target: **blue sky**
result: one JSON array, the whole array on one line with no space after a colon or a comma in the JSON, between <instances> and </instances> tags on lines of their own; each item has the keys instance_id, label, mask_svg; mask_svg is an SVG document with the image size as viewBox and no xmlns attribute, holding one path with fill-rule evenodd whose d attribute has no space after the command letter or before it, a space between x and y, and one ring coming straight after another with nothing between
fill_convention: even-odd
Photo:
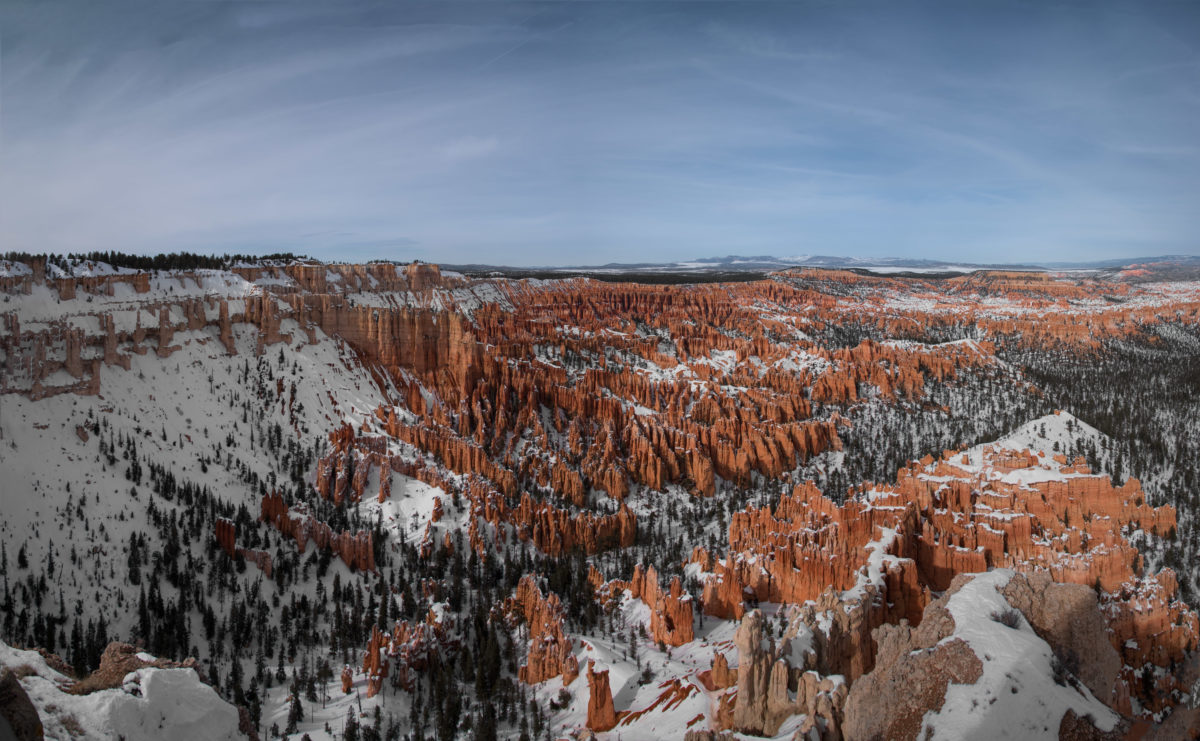
<instances>
[{"instance_id":1,"label":"blue sky","mask_svg":"<svg viewBox=\"0 0 1200 741\"><path fill-rule=\"evenodd\" d=\"M319 2L20 3L0 0L0 251L291 251L328 259L386 259L533 265L669 260L729 254L904 256L982 262L1091 259L1200 252L1200 3L863 3L595 2L442 4Z\"/></svg>"}]
</instances>

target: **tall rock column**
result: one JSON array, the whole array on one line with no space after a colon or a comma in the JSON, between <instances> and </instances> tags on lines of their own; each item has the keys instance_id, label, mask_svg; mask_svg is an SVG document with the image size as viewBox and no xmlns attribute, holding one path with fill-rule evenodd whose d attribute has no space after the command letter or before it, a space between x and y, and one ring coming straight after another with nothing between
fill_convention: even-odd
<instances>
[{"instance_id":1,"label":"tall rock column","mask_svg":"<svg viewBox=\"0 0 1200 741\"><path fill-rule=\"evenodd\" d=\"M617 721L609 681L609 670L594 671L594 660L589 660L587 671L587 678L589 686L589 697L587 721L587 727L593 731L600 732L609 730L615 726Z\"/></svg>"},{"instance_id":2,"label":"tall rock column","mask_svg":"<svg viewBox=\"0 0 1200 741\"><path fill-rule=\"evenodd\" d=\"M764 630L762 612L754 610L744 616L735 636L734 642L739 652L739 666L737 672L737 684L738 690L732 725L736 730L757 735L764 733L767 706L768 684L770 680L773 646L764 646Z\"/></svg>"}]
</instances>

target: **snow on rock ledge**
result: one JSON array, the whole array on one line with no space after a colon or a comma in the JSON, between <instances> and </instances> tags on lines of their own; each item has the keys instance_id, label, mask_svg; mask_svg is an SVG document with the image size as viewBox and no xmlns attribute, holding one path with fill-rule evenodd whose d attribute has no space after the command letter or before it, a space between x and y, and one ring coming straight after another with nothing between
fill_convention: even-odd
<instances>
[{"instance_id":1,"label":"snow on rock ledge","mask_svg":"<svg viewBox=\"0 0 1200 741\"><path fill-rule=\"evenodd\" d=\"M109 727L112 733L129 741L149 741L166 738L184 741L203 741L239 738L237 709L220 698L212 688L202 683L194 671L177 669L140 669L127 678L124 691L109 690L113 695L108 709ZM140 687L140 696L125 693Z\"/></svg>"},{"instance_id":2,"label":"snow on rock ledge","mask_svg":"<svg viewBox=\"0 0 1200 741\"><path fill-rule=\"evenodd\" d=\"M239 730L239 714L235 707L221 699L212 688L202 683L194 669L143 667L126 675L122 686L79 695L68 692L74 681L50 667L40 653L16 649L0 642L0 671L13 670L37 711L47 739L80 739L100 741L123 738L127 741L153 741L159 739L178 741L221 741L246 738Z\"/></svg>"},{"instance_id":3,"label":"snow on rock ledge","mask_svg":"<svg viewBox=\"0 0 1200 741\"><path fill-rule=\"evenodd\" d=\"M976 737L985 732L992 738L1033 739L1058 739L1061 723L1069 710L1083 718L1089 718L1098 729L1106 732L1114 730L1119 718L1113 711L1096 699L1084 685L1066 678L1060 684L1055 678L1063 675L1063 670L1056 671L1055 651L1038 634L1023 615L1015 614L1002 591L1014 577L1013 571L1003 569L976 576L951 597L946 606L956 625L951 640L961 638L982 661L982 676L973 685L953 684L948 687L944 704L940 710L925 713L924 726L934 739L954 739ZM1011 614L1012 627L1002 621ZM1074 585L1056 585L1067 589Z\"/></svg>"},{"instance_id":4,"label":"snow on rock ledge","mask_svg":"<svg viewBox=\"0 0 1200 741\"><path fill-rule=\"evenodd\" d=\"M1090 726L1098 736L1118 730L1121 718L1092 694L1082 676L1093 681L1103 673L1110 689L1116 674L1111 657L1102 653L1079 655L1072 645L1057 644L1059 632L1038 614L1027 616L1019 608L1029 609L1019 595L1034 588L1047 599L1076 604L1085 613L1060 616L1080 627L1086 641L1111 652L1093 592L1090 601L1080 598L1086 587L1031 580L1006 568L977 575L959 575L944 595L928 605L919 627L883 625L874 633L879 646L876 668L853 685L845 706L845 738L936 739L986 738L1058 739L1062 729ZM1042 635L1056 641L1053 647Z\"/></svg>"}]
</instances>

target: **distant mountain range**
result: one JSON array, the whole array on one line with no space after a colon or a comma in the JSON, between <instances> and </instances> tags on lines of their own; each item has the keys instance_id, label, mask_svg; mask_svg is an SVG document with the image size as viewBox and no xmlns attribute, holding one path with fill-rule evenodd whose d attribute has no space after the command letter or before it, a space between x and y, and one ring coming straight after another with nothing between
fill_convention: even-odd
<instances>
[{"instance_id":1,"label":"distant mountain range","mask_svg":"<svg viewBox=\"0 0 1200 741\"><path fill-rule=\"evenodd\" d=\"M994 263L986 264L905 258L864 258L818 255L779 257L766 255L746 256L729 255L674 262L610 263L601 265L545 266L518 269L506 266L478 264L442 266L449 269L472 273L493 271L508 272L512 271L562 273L667 273L756 272L780 270L792 267L806 267L862 269L886 273L911 272L925 273L946 272L967 272L988 269L1025 270L1109 270L1143 266L1200 267L1200 255L1174 255L1075 262L1053 261L1025 263Z\"/></svg>"}]
</instances>

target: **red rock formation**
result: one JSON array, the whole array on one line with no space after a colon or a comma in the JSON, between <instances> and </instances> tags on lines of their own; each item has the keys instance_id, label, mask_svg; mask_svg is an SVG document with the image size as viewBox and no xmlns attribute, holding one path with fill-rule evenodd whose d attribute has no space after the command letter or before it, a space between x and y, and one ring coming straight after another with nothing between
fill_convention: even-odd
<instances>
[{"instance_id":1,"label":"red rock formation","mask_svg":"<svg viewBox=\"0 0 1200 741\"><path fill-rule=\"evenodd\" d=\"M717 652L714 656L711 672L712 681L716 687L721 689L730 687L736 685L736 673L730 669L724 654Z\"/></svg>"},{"instance_id":2,"label":"red rock formation","mask_svg":"<svg viewBox=\"0 0 1200 741\"><path fill-rule=\"evenodd\" d=\"M610 687L608 670L594 671L594 661L589 659L587 670L587 677L589 688L589 696L587 722L587 727L593 731L600 732L609 730L616 726L617 719Z\"/></svg>"},{"instance_id":3,"label":"red rock formation","mask_svg":"<svg viewBox=\"0 0 1200 741\"><path fill-rule=\"evenodd\" d=\"M656 569L652 566L647 569L638 563L630 582L613 580L600 589L607 592L609 599L617 598L624 590L629 590L633 598L643 600L650 609L650 633L653 641L672 646L682 645L694 640L694 615L691 595L684 594L679 577L673 577L668 592L664 593L660 586Z\"/></svg>"},{"instance_id":4,"label":"red rock formation","mask_svg":"<svg viewBox=\"0 0 1200 741\"><path fill-rule=\"evenodd\" d=\"M272 578L273 574L273 563L270 554L265 551L257 550L252 550L239 547L236 553L248 561L255 564L264 574L268 578Z\"/></svg>"},{"instance_id":5,"label":"red rock formation","mask_svg":"<svg viewBox=\"0 0 1200 741\"><path fill-rule=\"evenodd\" d=\"M369 531L335 533L327 524L301 512L292 513L278 493L270 492L262 498L259 521L267 523L285 535L294 539L301 553L305 552L308 540L312 539L320 549L328 548L351 568L364 571L375 571L373 534Z\"/></svg>"},{"instance_id":6,"label":"red rock formation","mask_svg":"<svg viewBox=\"0 0 1200 741\"><path fill-rule=\"evenodd\" d=\"M529 626L530 646L526 662L518 671L518 679L529 684L537 684L563 674L563 686L569 685L578 673L578 663L572 654L574 644L564 635L563 624L564 617L562 605L557 595L552 593L544 598L532 575L525 575L520 579L515 596L508 601L506 610L510 614L519 614Z\"/></svg>"},{"instance_id":7,"label":"red rock formation","mask_svg":"<svg viewBox=\"0 0 1200 741\"><path fill-rule=\"evenodd\" d=\"M215 520L215 538L220 546L230 558L241 557L257 566L268 578L272 578L273 570L272 558L266 551L245 549L236 545L236 526L231 520L222 517Z\"/></svg>"},{"instance_id":8,"label":"red rock formation","mask_svg":"<svg viewBox=\"0 0 1200 741\"><path fill-rule=\"evenodd\" d=\"M244 321L259 328L258 349L290 339L279 331L281 319L295 319L313 342L316 330L347 341L365 363L390 371L417 414L440 410L460 435L476 436L484 428L512 433L540 404L569 420L590 420L573 435L571 466L584 485L620 498L630 479L656 488L675 481L702 495L712 492L711 474L734 480L752 470L771 476L834 442L799 430L818 403L854 400L863 385L877 388L885 398L920 398L926 380L950 380L959 369L992 363L987 341L928 346L869 343L831 353L798 337L796 328L838 321L877 327L881 336L904 336L910 328L972 325L982 334L1031 346L1090 351L1107 338L1128 338L1161 321L1200 317L1200 303L1192 296L1122 283L995 271L941 281L865 277L839 271L790 271L771 281L687 287L598 284L588 281L488 286L507 306L484 305L469 318L453 309L456 300L450 289L469 288L469 281L442 276L435 266L299 264L234 268L246 280L273 279L243 299L244 286L234 293L244 308L234 317L220 297L215 317L194 299L143 307L158 314L158 353L170 354L173 333L215 325L228 352L234 351L230 324ZM138 294L150 291L150 273L52 279L62 301L82 293L114 295L114 285L129 284ZM668 371L685 367L704 387L674 380L653 380L627 367L624 359L635 357ZM33 260L30 274L0 279L0 290L19 295L47 282L44 264ZM365 306L351 299L359 291L403 292L405 306ZM580 374L546 362L567 358L596 358L596 366ZM446 404L427 409L412 394L418 384ZM139 353L144 328L114 338ZM112 363L118 346L101 336L88 336L87 344L108 344L104 362ZM793 367L796 349L825 363ZM568 497L577 497L578 483L558 473ZM178 271L170 276L186 287L198 276ZM738 362L728 366L713 362L714 353L727 353ZM610 332L642 323L655 332ZM1149 300L1113 304L1102 299L1114 296ZM599 433L602 427L617 438L609 448ZM634 415L634 404L651 413ZM564 335L560 326L580 329Z\"/></svg>"},{"instance_id":9,"label":"red rock formation","mask_svg":"<svg viewBox=\"0 0 1200 741\"><path fill-rule=\"evenodd\" d=\"M217 518L215 524L215 536L218 543L225 552L232 558L235 554L236 528L233 522L226 518Z\"/></svg>"},{"instance_id":10,"label":"red rock formation","mask_svg":"<svg viewBox=\"0 0 1200 741\"><path fill-rule=\"evenodd\" d=\"M1125 582L1118 590L1101 594L1101 609L1108 623L1111 641L1121 657L1123 665L1120 673L1114 706L1118 711L1127 716L1132 714L1131 697L1137 697L1145 713L1156 713L1173 704L1170 699L1174 693L1190 692L1177 675L1169 672L1158 678L1152 692L1146 693L1140 677L1142 670L1174 666L1196 651L1200 629L1196 612L1178 598L1178 583L1172 570L1166 568L1161 572Z\"/></svg>"},{"instance_id":11,"label":"red rock formation","mask_svg":"<svg viewBox=\"0 0 1200 741\"><path fill-rule=\"evenodd\" d=\"M563 675L563 687L569 686L579 675L579 663L574 654L570 654L564 662Z\"/></svg>"},{"instance_id":12,"label":"red rock formation","mask_svg":"<svg viewBox=\"0 0 1200 741\"><path fill-rule=\"evenodd\" d=\"M451 637L438 616L431 610L423 622L397 621L390 633L380 631L378 626L372 626L371 635L363 655L362 672L367 677L367 698L375 696L383 688L383 680L390 677L394 669L397 684L408 692L414 691L417 672L424 672L440 660L443 650L457 646L457 641ZM348 665L342 672L343 691L348 692L353 680L353 671Z\"/></svg>"},{"instance_id":13,"label":"red rock formation","mask_svg":"<svg viewBox=\"0 0 1200 741\"><path fill-rule=\"evenodd\" d=\"M411 692L415 686L416 677L414 673L427 671L435 662L439 661L443 650L456 646L457 642L450 635L436 614L430 611L423 622L410 623L406 621L397 622L392 631L388 652L389 660L395 664L399 683L402 687Z\"/></svg>"},{"instance_id":14,"label":"red rock formation","mask_svg":"<svg viewBox=\"0 0 1200 741\"><path fill-rule=\"evenodd\" d=\"M1172 507L1150 508L1136 479L1114 489L1107 477L1090 474L1082 461L1072 462L986 447L978 471L953 451L902 470L895 486L863 485L864 495L837 507L810 485L799 486L774 509L746 510L730 520L730 555L712 566L704 591L705 612L724 617L739 617L749 603L765 600L800 604L816 599L816 610L833 613L821 659L823 671L844 674L850 681L872 668L874 659L873 628L905 618L917 625L932 590L945 591L955 575L1003 567L1029 572L1044 570L1056 581L1102 588L1113 644L1134 668L1178 664L1197 644L1197 615L1176 599L1177 587L1170 571L1139 580L1140 558L1121 531L1132 523L1163 537L1176 526ZM841 591L864 588L866 594L840 610ZM1031 467L1045 471L1023 483L1004 476ZM869 569L871 554L880 549L888 556L877 573ZM1122 678L1127 692L1137 694L1129 672ZM707 560L702 551L692 557Z\"/></svg>"},{"instance_id":15,"label":"red rock formation","mask_svg":"<svg viewBox=\"0 0 1200 741\"><path fill-rule=\"evenodd\" d=\"M385 654L385 635L379 631L378 626L373 625L370 639L363 657L362 672L368 677L367 698L375 697L382 685L382 680L388 676L389 663Z\"/></svg>"}]
</instances>

